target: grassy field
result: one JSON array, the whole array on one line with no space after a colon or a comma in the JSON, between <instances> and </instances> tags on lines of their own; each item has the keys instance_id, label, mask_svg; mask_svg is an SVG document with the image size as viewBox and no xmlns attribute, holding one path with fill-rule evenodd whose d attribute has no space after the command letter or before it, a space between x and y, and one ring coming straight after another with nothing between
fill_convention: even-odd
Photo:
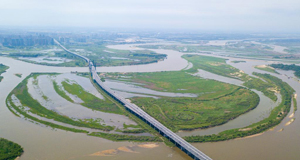
<instances>
[{"instance_id":1,"label":"grassy field","mask_svg":"<svg viewBox=\"0 0 300 160\"><path fill-rule=\"evenodd\" d=\"M209 135L201 136L192 136L184 137L187 141L192 142L208 142L221 141L248 136L263 132L279 124L286 116L289 112L291 107L291 98L292 100L294 90L286 83L281 80L280 79L275 77L268 74L255 74L258 76L266 80L271 81L276 84L280 90L280 93L282 97L282 102L276 107L272 110L270 116L259 122L255 123L243 128L233 129L224 131L218 134Z\"/></svg>"},{"instance_id":2,"label":"grassy field","mask_svg":"<svg viewBox=\"0 0 300 160\"><path fill-rule=\"evenodd\" d=\"M2 64L0 64L0 83L1 82L3 78L3 76L1 76L1 74L5 72L9 67Z\"/></svg>"},{"instance_id":3,"label":"grassy field","mask_svg":"<svg viewBox=\"0 0 300 160\"><path fill-rule=\"evenodd\" d=\"M256 69L258 69L269 72L279 74L273 67L267 66L255 66Z\"/></svg>"},{"instance_id":4,"label":"grassy field","mask_svg":"<svg viewBox=\"0 0 300 160\"><path fill-rule=\"evenodd\" d=\"M268 97L274 101L278 100L276 94L275 96L276 86L270 82L266 82L258 78L249 76L242 71L238 70L238 69L233 67L230 65L226 64L226 59L213 57L196 55L185 55L182 57L193 63L193 68L187 70L188 72L195 73L197 72L197 69L202 69L215 74L237 79L241 80L245 82L243 85L251 89L255 89L262 92Z\"/></svg>"},{"instance_id":5,"label":"grassy field","mask_svg":"<svg viewBox=\"0 0 300 160\"><path fill-rule=\"evenodd\" d=\"M203 52L214 51L218 51L222 50L222 46L203 46L197 45L199 46L183 45L139 45L140 48L155 49L164 49L175 50L180 52L189 53L196 53Z\"/></svg>"},{"instance_id":6,"label":"grassy field","mask_svg":"<svg viewBox=\"0 0 300 160\"><path fill-rule=\"evenodd\" d=\"M78 53L85 56L91 60L97 65L95 66L112 66L131 65L144 64L153 63L157 62L166 58L166 54L159 54L155 52L148 50L119 50L107 48L105 45L90 44L86 44L82 45L78 44L76 45L67 45L66 47L70 49L72 51L74 51L79 48L84 50L82 51L75 51Z\"/></svg>"},{"instance_id":7,"label":"grassy field","mask_svg":"<svg viewBox=\"0 0 300 160\"><path fill-rule=\"evenodd\" d=\"M187 71L191 73L195 73L199 71L196 69L202 69L209 72L214 73L218 75L239 79L243 80L246 76L246 74L242 73L239 69L235 68L230 65L226 64L226 59L213 57L209 56L191 55L184 55L183 58L187 60L193 64L193 67Z\"/></svg>"},{"instance_id":8,"label":"grassy field","mask_svg":"<svg viewBox=\"0 0 300 160\"><path fill-rule=\"evenodd\" d=\"M229 84L220 82L213 80L203 79L185 72L186 71L172 71L168 72L136 73L111 73L104 75L112 79L116 79L121 81L136 82L142 87L163 92L184 93L190 93L198 95L197 97L165 97L161 96L157 99L146 97L137 97L131 98L131 101L139 106L149 114L174 131L183 130L188 130L198 128L206 128L222 124L256 107L259 101L258 96L253 92L244 88Z\"/></svg>"},{"instance_id":9,"label":"grassy field","mask_svg":"<svg viewBox=\"0 0 300 160\"><path fill-rule=\"evenodd\" d=\"M75 102L63 91L62 87L58 85L55 81L53 81L53 85L56 92L57 93L62 97L70 102L74 103L72 102Z\"/></svg>"},{"instance_id":10,"label":"grassy field","mask_svg":"<svg viewBox=\"0 0 300 160\"><path fill-rule=\"evenodd\" d=\"M238 88L238 86L233 85L220 82L212 80L203 79L185 72L185 71L174 71L169 72L159 72L137 73L127 73L123 74L117 73L110 73L106 75L108 78L115 79L123 81L135 82L143 84L139 86L159 91L167 92L180 93L188 93L201 94L201 98L206 99L212 97L216 97L224 95L232 92Z\"/></svg>"},{"instance_id":11,"label":"grassy field","mask_svg":"<svg viewBox=\"0 0 300 160\"><path fill-rule=\"evenodd\" d=\"M114 141L125 141L142 142L163 142L161 141L163 140L158 137L142 136L123 135L115 134L110 134L98 132L93 132L87 135L99 137L107 139Z\"/></svg>"},{"instance_id":12,"label":"grassy field","mask_svg":"<svg viewBox=\"0 0 300 160\"><path fill-rule=\"evenodd\" d=\"M0 160L14 160L18 157L23 153L23 149L20 145L3 138L0 138Z\"/></svg>"},{"instance_id":13,"label":"grassy field","mask_svg":"<svg viewBox=\"0 0 300 160\"><path fill-rule=\"evenodd\" d=\"M20 53L12 55L10 54L9 56L17 59L23 61L30 63L44 65L49 66L53 66L70 67L76 67L74 66L82 67L87 66L87 63L85 61L78 57L70 54L63 51L57 51L54 53L55 54L50 56L46 54L47 56L52 57L60 57L70 59L73 61L61 63L54 63L38 62L30 60L24 59L18 59L18 57L21 57L25 55L22 53ZM45 54L40 54L42 55L37 55L40 56L45 56ZM28 56L29 57L31 57L31 55L30 53ZM32 55L32 56L36 56L34 55Z\"/></svg>"},{"instance_id":14,"label":"grassy field","mask_svg":"<svg viewBox=\"0 0 300 160\"><path fill-rule=\"evenodd\" d=\"M290 65L278 64L271 64L270 66L274 68L285 70L291 70L295 71L294 74L296 77L300 78L300 66L294 64Z\"/></svg>"},{"instance_id":15,"label":"grassy field","mask_svg":"<svg viewBox=\"0 0 300 160\"><path fill-rule=\"evenodd\" d=\"M259 97L254 93L242 88L238 88L237 90L227 95L212 98L208 99L204 99L200 96L196 98L188 98L184 97L176 98L162 97L158 99L150 98L132 98L131 101L139 106L149 114L158 120L173 131L184 130L190 130L198 128L206 128L215 126L223 124L236 117L256 107L259 101Z\"/></svg>"},{"instance_id":16,"label":"grassy field","mask_svg":"<svg viewBox=\"0 0 300 160\"><path fill-rule=\"evenodd\" d=\"M294 96L293 101L294 113L297 111L297 101L295 97Z\"/></svg>"},{"instance_id":17,"label":"grassy field","mask_svg":"<svg viewBox=\"0 0 300 160\"><path fill-rule=\"evenodd\" d=\"M65 116L62 116L51 110L49 110L40 105L38 102L29 95L27 87L27 82L29 78L35 78L44 73L40 73L36 74L32 74L24 79L9 95L6 100L6 104L9 110L17 116L21 115L36 122L55 128L78 133L89 133L88 131L80 129L72 128L56 124L46 121L37 118L28 113L29 112L36 114L43 117L75 126L90 128L94 128L101 129L107 131L114 129L113 127L104 125L105 126L99 125L98 120L80 120L76 121ZM132 114L125 109L122 105L118 103L107 95L98 87L96 87L105 98L110 101L117 106L120 111L117 111L135 121L139 125L129 125L123 124L124 128L123 130L117 129L116 131L122 132L123 135L109 133L105 133L95 132L89 134L91 135L104 138L115 141L136 141L140 142L145 141L162 141L171 146L169 141L148 125L137 117ZM125 135L128 134L142 133L147 132L153 134L155 137L145 136L139 136ZM15 105L12 101L12 95L15 95L21 102L22 106L18 106ZM60 95L64 93L58 85L54 83L55 90L60 92ZM89 98L85 98L79 97L85 100L90 100L96 98L89 95L86 96ZM81 93L88 94L77 86L75 86ZM28 112L23 106L27 106L29 108ZM67 87L74 87L73 85L67 84Z\"/></svg>"},{"instance_id":18,"label":"grassy field","mask_svg":"<svg viewBox=\"0 0 300 160\"><path fill-rule=\"evenodd\" d=\"M122 112L116 104L112 102L107 99L102 100L90 93L86 91L79 85L75 83L71 84L70 84L65 81L63 81L62 84L65 90L71 94L78 96L80 99L84 101L84 103L81 103L82 105L92 109L97 110L104 112L120 114L124 114Z\"/></svg>"},{"instance_id":19,"label":"grassy field","mask_svg":"<svg viewBox=\"0 0 300 160\"><path fill-rule=\"evenodd\" d=\"M28 92L27 83L29 78L35 76L37 76L37 74L32 74L29 76L24 80L12 91L7 99L7 103L8 101L12 107L21 114L26 117L32 119L32 115L31 117L26 110L22 106L28 106L26 107L30 108L29 112L33 113L45 118L52 119L56 121L61 122L80 127L94 128L108 131L114 129L114 127L110 126L105 126L98 123L93 122L79 121L73 120L73 119L66 116L61 115L55 112L56 111L49 110L44 107L36 100L32 98ZM12 102L11 96L14 94L18 99L19 99L22 105L20 108L19 106L15 106ZM37 119L36 117L35 120Z\"/></svg>"},{"instance_id":20,"label":"grassy field","mask_svg":"<svg viewBox=\"0 0 300 160\"><path fill-rule=\"evenodd\" d=\"M273 48L265 44L250 43L248 42L239 41L239 42L229 44L229 43L226 44L221 46L213 45L183 45L185 44L177 45L139 45L140 48L155 49L165 49L174 50L185 53L204 53L211 54L211 52L220 52L228 54L226 55L240 56L257 57L274 58L277 56L286 56L288 55L278 53L278 52L273 51ZM297 52L294 47L294 52L296 51Z\"/></svg>"}]
</instances>

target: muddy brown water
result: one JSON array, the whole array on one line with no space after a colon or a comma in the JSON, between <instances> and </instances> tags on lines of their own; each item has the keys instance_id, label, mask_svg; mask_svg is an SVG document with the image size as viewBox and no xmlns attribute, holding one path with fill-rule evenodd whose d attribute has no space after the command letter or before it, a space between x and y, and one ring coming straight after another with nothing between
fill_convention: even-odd
<instances>
[{"instance_id":1,"label":"muddy brown water","mask_svg":"<svg viewBox=\"0 0 300 160\"><path fill-rule=\"evenodd\" d=\"M31 64L4 57L0 57L0 62L11 67L7 72L2 74L4 78L0 85L0 136L18 143L24 147L25 152L20 158L21 160L44 159L103 159L162 159L173 159L177 160L182 159L191 159L177 148L170 148L159 142L159 147L147 149L139 147L135 148L136 153L119 152L112 156L102 157L88 156L96 152L127 146L133 146L141 143L123 142L114 142L100 138L87 136L86 134L74 133L41 126L15 116L8 110L5 104L5 100L10 91L28 75L32 72L49 72L68 73L72 71L88 72L88 68L72 67L51 67ZM299 149L300 147L300 125L298 112L296 112L294 122L286 127L284 124L291 119L286 117L281 124L276 127L273 131L268 131L259 136L248 138L211 143L193 143L193 145L214 159L295 159L299 159L300 155ZM104 72L145 72L175 70L179 70L184 68L188 65L187 61L181 58L182 53L174 51L164 50L154 50L160 53L164 53L168 54L168 59L153 64L121 67L98 67L97 70ZM242 60L238 58L229 58L228 63L244 71L245 73L250 74L254 71L262 73L269 73L254 68L255 65L267 64L272 62L253 60L245 60L247 63L241 63L231 64L230 60ZM300 92L300 84L297 80L288 77L293 77L293 72L287 71L279 71L281 75L271 74L285 81L295 89L298 95ZM18 78L14 73L23 73L22 78ZM241 119L240 123L236 120L237 125L246 125ZM240 118L257 110L255 109L239 117ZM124 45L122 49L128 49L128 45ZM256 114L266 114L261 111ZM283 132L276 132L283 128ZM268 99L266 97L260 96L260 98ZM265 107L270 107L267 102ZM251 121L251 117L247 121ZM296 100L299 101L299 96ZM225 126L218 126L221 128Z\"/></svg>"}]
</instances>

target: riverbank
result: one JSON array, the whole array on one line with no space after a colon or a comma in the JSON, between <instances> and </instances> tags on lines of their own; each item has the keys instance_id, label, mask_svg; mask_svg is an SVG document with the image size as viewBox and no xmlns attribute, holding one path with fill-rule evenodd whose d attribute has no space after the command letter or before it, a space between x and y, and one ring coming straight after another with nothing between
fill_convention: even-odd
<instances>
[{"instance_id":1,"label":"riverbank","mask_svg":"<svg viewBox=\"0 0 300 160\"><path fill-rule=\"evenodd\" d=\"M1 76L1 74L5 72L9 67L4 65L0 63L0 83L1 82L3 78L3 76Z\"/></svg>"},{"instance_id":2,"label":"riverbank","mask_svg":"<svg viewBox=\"0 0 300 160\"><path fill-rule=\"evenodd\" d=\"M286 83L279 79L273 76L266 74L258 74L258 73L255 75L259 76L265 80L274 82L279 89L282 97L282 101L279 106L275 107L271 112L270 116L267 118L259 122L253 124L246 127L235 129L227 130L217 134L200 136L192 136L184 137L187 141L192 142L210 142L223 141L232 139L245 137L256 134L261 133L277 125L286 117L290 110L290 108L292 104L292 99L294 90Z\"/></svg>"}]
</instances>

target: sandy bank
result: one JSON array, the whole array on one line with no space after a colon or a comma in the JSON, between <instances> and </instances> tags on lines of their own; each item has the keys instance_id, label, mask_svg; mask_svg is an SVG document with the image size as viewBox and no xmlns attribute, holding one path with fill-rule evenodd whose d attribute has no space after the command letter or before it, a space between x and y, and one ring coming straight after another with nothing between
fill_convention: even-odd
<instances>
[{"instance_id":1,"label":"sandy bank","mask_svg":"<svg viewBox=\"0 0 300 160\"><path fill-rule=\"evenodd\" d=\"M262 133L260 133L248 136L240 138L236 138L235 140L243 139L250 138L262 135L264 132Z\"/></svg>"},{"instance_id":2,"label":"sandy bank","mask_svg":"<svg viewBox=\"0 0 300 160\"><path fill-rule=\"evenodd\" d=\"M89 155L91 156L111 156L115 154L117 154L117 150L115 149L111 149L107 150L101 151L91 154Z\"/></svg>"},{"instance_id":3,"label":"sandy bank","mask_svg":"<svg viewBox=\"0 0 300 160\"><path fill-rule=\"evenodd\" d=\"M285 124L285 126L287 126L294 122L295 118L292 119Z\"/></svg>"},{"instance_id":4,"label":"sandy bank","mask_svg":"<svg viewBox=\"0 0 300 160\"><path fill-rule=\"evenodd\" d=\"M155 148L159 146L159 145L154 143L150 143L148 144L144 144L138 145L138 147L145 148Z\"/></svg>"}]
</instances>

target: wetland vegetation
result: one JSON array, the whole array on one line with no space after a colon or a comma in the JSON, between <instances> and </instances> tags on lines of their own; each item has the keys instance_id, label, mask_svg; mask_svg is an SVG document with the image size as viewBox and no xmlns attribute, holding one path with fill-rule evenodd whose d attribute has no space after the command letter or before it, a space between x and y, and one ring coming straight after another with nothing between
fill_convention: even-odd
<instances>
[{"instance_id":1,"label":"wetland vegetation","mask_svg":"<svg viewBox=\"0 0 300 160\"><path fill-rule=\"evenodd\" d=\"M184 137L187 141L192 142L207 142L222 141L231 139L244 137L260 133L265 131L277 125L286 117L290 110L291 106L291 102L293 95L294 90L285 82L276 77L272 76L268 74L261 74L257 73L256 75L264 79L264 80L271 81L277 86L278 86L280 93L282 97L282 102L276 107L272 110L270 116L267 118L263 119L263 120L243 128L233 129L228 130L221 132L217 134L200 136L192 136Z\"/></svg>"},{"instance_id":2,"label":"wetland vegetation","mask_svg":"<svg viewBox=\"0 0 300 160\"><path fill-rule=\"evenodd\" d=\"M122 113L118 106L114 103L107 99L102 100L90 93L86 91L79 85L75 83L73 83L71 84L66 81L63 81L62 84L63 88L69 93L77 96L83 101L82 105L92 109L110 113L113 113L122 114ZM64 97L65 97L68 95L60 94ZM62 92L64 91L60 91L60 93Z\"/></svg>"},{"instance_id":3,"label":"wetland vegetation","mask_svg":"<svg viewBox=\"0 0 300 160\"><path fill-rule=\"evenodd\" d=\"M298 66L294 64L289 65L279 64L271 64L270 66L274 68L285 70L291 70L295 71L294 74L296 77L300 78L300 66Z\"/></svg>"},{"instance_id":4,"label":"wetland vegetation","mask_svg":"<svg viewBox=\"0 0 300 160\"><path fill-rule=\"evenodd\" d=\"M260 66L255 66L256 69L258 69L269 72L279 74L274 68L266 65L258 65Z\"/></svg>"},{"instance_id":5,"label":"wetland vegetation","mask_svg":"<svg viewBox=\"0 0 300 160\"><path fill-rule=\"evenodd\" d=\"M191 62L192 62L194 67L186 71L192 73L196 73L199 71L196 69L202 69L209 72L227 77L238 79L245 82L244 83L243 85L251 89L255 89L262 92L268 97L274 101L278 100L275 94L277 90L276 85L273 84L256 77L250 76L246 74L242 71L228 64L226 64L226 59L207 56L193 55L185 55L182 57L186 59Z\"/></svg>"},{"instance_id":6,"label":"wetland vegetation","mask_svg":"<svg viewBox=\"0 0 300 160\"><path fill-rule=\"evenodd\" d=\"M1 64L0 65L0 83L2 81L3 77L4 76L1 76L2 73L6 72L6 71L9 67L5 65Z\"/></svg>"},{"instance_id":7,"label":"wetland vegetation","mask_svg":"<svg viewBox=\"0 0 300 160\"><path fill-rule=\"evenodd\" d=\"M101 44L79 44L75 46L70 45L66 45L67 48L80 54L85 56L91 60L93 61L96 66L116 66L129 65L146 64L153 63L157 62L166 58L166 54L159 54L155 52L148 50L120 50L108 48L105 45ZM79 48L81 49L76 49Z\"/></svg>"},{"instance_id":8,"label":"wetland vegetation","mask_svg":"<svg viewBox=\"0 0 300 160\"><path fill-rule=\"evenodd\" d=\"M242 56L253 57L270 57L270 54L271 55L275 56L279 54L275 52L272 47L271 47L267 44L258 43L254 43L244 40L246 41L223 42L223 44L215 45L211 45L208 41L197 45L186 45L182 44L178 45L140 45L138 46L142 48L153 49L168 49L186 53L201 53L212 54L212 52L219 53L225 53L228 55Z\"/></svg>"},{"instance_id":9,"label":"wetland vegetation","mask_svg":"<svg viewBox=\"0 0 300 160\"><path fill-rule=\"evenodd\" d=\"M9 109L12 112L17 116L26 118L44 125L59 129L80 133L89 133L86 129L78 129L74 127L82 127L102 130L105 131L111 131L115 129L115 127L102 124L98 120L88 119L76 119L60 114L53 110L48 109L41 105L39 101L32 98L28 90L27 84L30 78L37 79L38 76L43 75L43 73L33 73L27 77L11 92L7 98L6 102ZM105 138L110 140L119 141L166 141L163 137L159 136L159 135L155 130L150 127L144 122L136 117L126 110L123 106L112 100L103 92L100 93L107 99L103 100L98 98L84 90L81 86L75 83L71 83L69 80L62 81L62 86L59 86L53 79L53 86L55 91L62 97L69 100L70 102L74 102L72 100L65 92L66 91L77 96L84 101L84 105L88 107L93 109L111 113L116 113L128 116L139 124L135 125L131 124L123 124L123 129L117 129L116 132L121 132L118 134L99 132L91 133L89 135ZM126 135L129 134L133 134L144 133L146 132L151 133L155 136L142 136ZM54 120L55 121L70 125L68 126L54 123L45 119ZM36 79L32 82L35 86L39 83ZM102 104L91 107L92 103L85 103L88 102L92 102L96 104ZM15 101L16 97L20 102L20 104L16 103ZM54 76L58 74L52 73L54 74L45 74ZM44 119L40 119L43 117ZM102 101L104 102L97 102Z\"/></svg>"},{"instance_id":10,"label":"wetland vegetation","mask_svg":"<svg viewBox=\"0 0 300 160\"><path fill-rule=\"evenodd\" d=\"M20 156L23 152L23 148L18 144L3 138L0 138L0 160L13 160Z\"/></svg>"},{"instance_id":11,"label":"wetland vegetation","mask_svg":"<svg viewBox=\"0 0 300 160\"><path fill-rule=\"evenodd\" d=\"M190 130L198 128L206 128L223 124L232 119L256 107L259 101L259 97L253 92L245 88L212 80L205 79L191 75L188 71L181 71L156 72L146 73L111 73L104 75L112 79L128 82L134 82L141 87L143 87L162 92L185 93L196 94L196 97L173 97L159 96L159 98L143 97L135 97L131 98L131 101L139 106L149 114L174 131L183 130ZM197 67L197 64L192 66ZM190 69L193 70L197 70L194 68Z\"/></svg>"},{"instance_id":12,"label":"wetland vegetation","mask_svg":"<svg viewBox=\"0 0 300 160\"><path fill-rule=\"evenodd\" d=\"M158 137L142 136L125 135L115 134L110 134L99 132L93 132L87 135L99 137L107 139L114 141L125 141L142 142L163 142L161 141L163 140Z\"/></svg>"},{"instance_id":13,"label":"wetland vegetation","mask_svg":"<svg viewBox=\"0 0 300 160\"><path fill-rule=\"evenodd\" d=\"M52 119L56 121L61 122L80 127L94 128L97 129L109 131L114 129L114 127L110 126L105 126L98 123L76 120L66 116L58 114L58 113L52 110L50 110L44 107L35 99L33 99L28 91L27 84L29 78L32 77L39 75L37 74L30 74L32 75L28 77L19 84L9 95L7 99L7 106L10 106L19 113L23 115L25 117L30 119L34 119L35 121L39 118L34 117L29 113L35 114L41 117L47 118L48 119ZM12 99L12 95L16 96L18 98L22 105L18 106L15 105ZM43 123L46 121L40 120L39 121L39 122L48 125L48 124Z\"/></svg>"}]
</instances>

